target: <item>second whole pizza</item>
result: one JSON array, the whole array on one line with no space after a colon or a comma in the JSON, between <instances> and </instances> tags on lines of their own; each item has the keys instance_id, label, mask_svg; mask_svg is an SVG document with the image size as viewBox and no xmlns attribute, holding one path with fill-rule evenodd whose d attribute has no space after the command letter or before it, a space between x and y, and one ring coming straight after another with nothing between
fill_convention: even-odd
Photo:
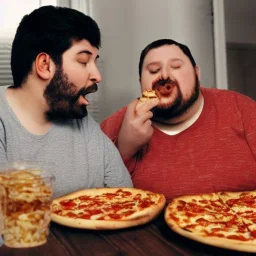
<instances>
[{"instance_id":1,"label":"second whole pizza","mask_svg":"<svg viewBox=\"0 0 256 256\"><path fill-rule=\"evenodd\" d=\"M170 202L165 211L165 220L169 227L174 231L185 237L207 244L223 248L248 252L256 252L256 191L250 191L246 192L222 192L189 196L184 196L176 198Z\"/></svg>"}]
</instances>

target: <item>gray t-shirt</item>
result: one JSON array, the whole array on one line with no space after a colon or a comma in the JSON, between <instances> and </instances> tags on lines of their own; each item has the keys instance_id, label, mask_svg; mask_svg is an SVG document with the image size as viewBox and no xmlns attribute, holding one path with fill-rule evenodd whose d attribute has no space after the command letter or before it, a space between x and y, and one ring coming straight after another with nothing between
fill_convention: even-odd
<instances>
[{"instance_id":1,"label":"gray t-shirt","mask_svg":"<svg viewBox=\"0 0 256 256\"><path fill-rule=\"evenodd\" d=\"M5 96L6 87L0 87L0 162L15 161L37 161L43 163L54 163L52 171L56 178L54 196L57 197L81 189L95 187L132 187L132 182L129 174L116 147L106 135L102 132L98 123L94 121L90 115L80 120L70 120L60 123L54 123L46 134L42 135L35 135L26 130L22 125L10 107Z\"/></svg>"}]
</instances>

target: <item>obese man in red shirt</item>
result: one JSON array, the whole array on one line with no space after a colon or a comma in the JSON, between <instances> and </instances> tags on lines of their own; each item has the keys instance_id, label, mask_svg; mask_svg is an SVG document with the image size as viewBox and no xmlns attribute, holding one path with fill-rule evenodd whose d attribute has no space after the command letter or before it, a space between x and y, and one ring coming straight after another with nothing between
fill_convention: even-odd
<instances>
[{"instance_id":1,"label":"obese man in red shirt","mask_svg":"<svg viewBox=\"0 0 256 256\"><path fill-rule=\"evenodd\" d=\"M180 195L204 193L218 191L239 191L256 189L256 103L251 99L236 92L200 87L200 71L188 47L169 39L161 39L151 43L141 53L139 65L139 71L141 90L154 89L158 97L144 102L135 100L103 121L101 128L112 140L116 144L130 173L135 187L145 189L164 194L168 200Z\"/></svg>"}]
</instances>

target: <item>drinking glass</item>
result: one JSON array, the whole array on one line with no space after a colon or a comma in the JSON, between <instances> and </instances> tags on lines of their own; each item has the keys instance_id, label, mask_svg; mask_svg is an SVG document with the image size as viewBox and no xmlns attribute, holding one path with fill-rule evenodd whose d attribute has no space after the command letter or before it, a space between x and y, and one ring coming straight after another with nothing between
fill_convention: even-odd
<instances>
[{"instance_id":1,"label":"drinking glass","mask_svg":"<svg viewBox=\"0 0 256 256\"><path fill-rule=\"evenodd\" d=\"M44 167L42 163L24 162L10 162L12 163L0 164L0 233L6 246L15 248L30 247L38 246L46 243L49 230L49 225L51 218L51 206L55 177L51 174L46 165Z\"/></svg>"}]
</instances>

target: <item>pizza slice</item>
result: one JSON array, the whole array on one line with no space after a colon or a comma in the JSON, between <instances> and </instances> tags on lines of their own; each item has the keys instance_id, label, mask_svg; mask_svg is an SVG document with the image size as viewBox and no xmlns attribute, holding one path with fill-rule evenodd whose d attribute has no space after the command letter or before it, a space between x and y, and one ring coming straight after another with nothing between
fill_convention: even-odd
<instances>
[{"instance_id":1,"label":"pizza slice","mask_svg":"<svg viewBox=\"0 0 256 256\"><path fill-rule=\"evenodd\" d=\"M255 211L256 213L256 191L248 191L244 192L221 192L217 193L221 200L233 210L234 212L239 213L245 212L248 211Z\"/></svg>"},{"instance_id":2,"label":"pizza slice","mask_svg":"<svg viewBox=\"0 0 256 256\"><path fill-rule=\"evenodd\" d=\"M256 237L256 191L247 191L243 192L219 192L218 195L225 204L228 205L247 226L250 231L252 236Z\"/></svg>"},{"instance_id":3,"label":"pizza slice","mask_svg":"<svg viewBox=\"0 0 256 256\"><path fill-rule=\"evenodd\" d=\"M73 227L88 229L116 229L129 227L147 223L157 216L162 210L165 204L165 198L163 195L154 193L151 192L133 188L96 188L94 189L87 189L75 192L65 196L55 199L52 204L52 220L60 224Z\"/></svg>"},{"instance_id":4,"label":"pizza slice","mask_svg":"<svg viewBox=\"0 0 256 256\"><path fill-rule=\"evenodd\" d=\"M144 102L151 99L156 98L157 98L157 96L155 90L147 89L143 91L142 96L138 99L142 102Z\"/></svg>"}]
</instances>

